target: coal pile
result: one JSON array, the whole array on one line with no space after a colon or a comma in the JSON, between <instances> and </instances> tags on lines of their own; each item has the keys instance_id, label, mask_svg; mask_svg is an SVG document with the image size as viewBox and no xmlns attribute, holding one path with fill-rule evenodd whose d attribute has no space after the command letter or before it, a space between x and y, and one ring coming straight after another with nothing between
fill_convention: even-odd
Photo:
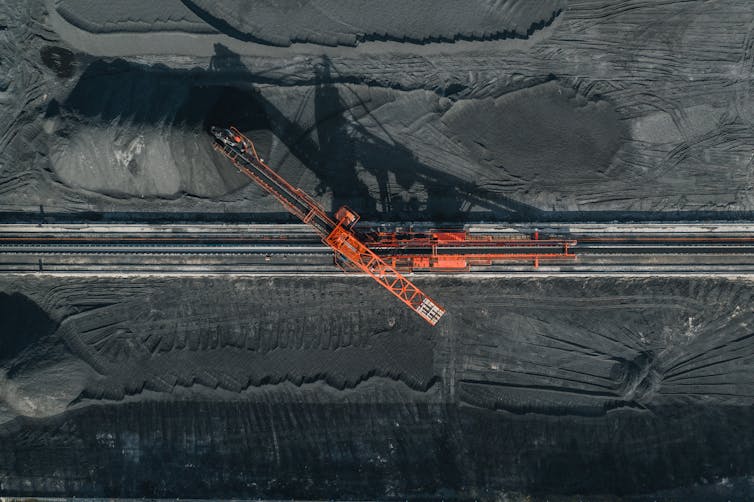
<instances>
[{"instance_id":1,"label":"coal pile","mask_svg":"<svg viewBox=\"0 0 754 502\"><path fill-rule=\"evenodd\" d=\"M41 275L0 276L0 496L383 499L413 497L512 500L623 497L629 500L744 500L754 495L754 350L752 286L746 278L421 278L421 283L441 292L448 314L434 330L362 277L61 277ZM291 2L176 0L160 1L0 0L0 184L1 222L291 222L292 217L212 149L208 127L234 124L254 140L261 155L274 169L330 210L346 203L366 220L391 222L680 221L749 219L754 211L751 146L754 142L752 83L754 9L747 0L673 2L543 1Z\"/></svg>"}]
</instances>

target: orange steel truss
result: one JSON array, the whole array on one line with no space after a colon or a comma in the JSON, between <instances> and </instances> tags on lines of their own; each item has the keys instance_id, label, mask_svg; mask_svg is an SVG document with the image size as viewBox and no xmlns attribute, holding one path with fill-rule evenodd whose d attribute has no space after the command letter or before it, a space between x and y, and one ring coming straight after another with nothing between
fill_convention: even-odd
<instances>
[{"instance_id":1,"label":"orange steel truss","mask_svg":"<svg viewBox=\"0 0 754 502\"><path fill-rule=\"evenodd\" d=\"M337 258L342 257L354 267L370 276L430 324L434 326L446 311L425 294L392 266L374 253L360 241L351 228L358 219L356 214L344 207L336 213L337 223L326 214L319 204L301 190L292 186L262 161L256 151L252 141L235 128L230 127L232 141L228 143L213 143L214 148L229 158L237 168L278 200L290 212L312 227L320 234L322 241L333 249Z\"/></svg>"},{"instance_id":2,"label":"orange steel truss","mask_svg":"<svg viewBox=\"0 0 754 502\"><path fill-rule=\"evenodd\" d=\"M337 264L343 268L366 273L433 326L446 311L401 274L415 271L454 272L469 271L471 266L488 266L497 261L519 261L531 263L538 269L541 261L570 260L577 259L571 248L577 244L574 240L541 239L537 231L529 238L499 238L487 235L471 235L467 231L451 230L438 230L426 232L400 231L374 231L363 234L353 231L353 225L360 219L357 214L344 206L337 211L333 220L318 203L302 190L294 187L264 163L257 153L252 141L232 126L227 130L212 130L218 140L213 146L230 159L236 167L279 201L286 209L316 230L323 242L334 251Z\"/></svg>"},{"instance_id":3,"label":"orange steel truss","mask_svg":"<svg viewBox=\"0 0 754 502\"><path fill-rule=\"evenodd\" d=\"M474 236L465 231L433 231L427 233L390 231L392 232L373 232L366 235L365 242L375 253L381 256L399 270L405 272L428 270L439 272L458 272L469 271L471 266L488 266L497 261L520 261L533 263L534 267L538 268L541 261L565 261L577 259L571 248L576 245L576 240L540 239L538 233L534 233L534 238L513 238L502 239L489 236Z\"/></svg>"},{"instance_id":4,"label":"orange steel truss","mask_svg":"<svg viewBox=\"0 0 754 502\"><path fill-rule=\"evenodd\" d=\"M345 213L344 217L339 217L339 222L336 227L324 240L333 250L360 270L367 273L375 280L406 304L432 325L436 324L445 312L443 308L439 306L407 279L394 267L386 262L362 243L349 227L350 215L355 215L346 208L341 208L338 213Z\"/></svg>"}]
</instances>

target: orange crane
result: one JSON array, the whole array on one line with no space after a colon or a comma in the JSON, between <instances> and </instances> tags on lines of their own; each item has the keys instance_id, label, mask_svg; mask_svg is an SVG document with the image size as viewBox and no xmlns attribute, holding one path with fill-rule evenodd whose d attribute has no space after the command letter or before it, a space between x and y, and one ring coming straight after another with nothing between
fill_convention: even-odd
<instances>
[{"instance_id":1,"label":"orange crane","mask_svg":"<svg viewBox=\"0 0 754 502\"><path fill-rule=\"evenodd\" d=\"M336 221L329 217L321 206L303 191L292 186L262 161L256 151L253 142L233 127L227 129L212 127L211 132L215 138L214 148L229 158L238 169L281 202L286 209L314 228L319 234L325 244L332 248L339 263L346 264L370 276L429 323L434 326L446 311L405 277L393 266L389 264L367 247L354 232L352 227L358 220L358 215L344 206L335 213Z\"/></svg>"},{"instance_id":2,"label":"orange crane","mask_svg":"<svg viewBox=\"0 0 754 502\"><path fill-rule=\"evenodd\" d=\"M344 205L335 214L335 220L327 215L323 208L306 193L290 184L263 162L256 151L253 142L234 127L226 129L213 127L211 131L216 140L213 147L228 157L239 170L280 201L287 210L315 229L324 243L333 249L338 266L363 272L369 275L433 326L446 311L401 274L417 271L454 272L469 271L471 266L486 266L498 261L531 261L536 269L543 260L572 260L576 258L572 249L576 244L576 240L541 239L537 231L531 238L512 238L502 239L489 235L471 235L468 231L444 230L427 232L399 231L375 231L358 234L352 228L360 217Z\"/></svg>"}]
</instances>

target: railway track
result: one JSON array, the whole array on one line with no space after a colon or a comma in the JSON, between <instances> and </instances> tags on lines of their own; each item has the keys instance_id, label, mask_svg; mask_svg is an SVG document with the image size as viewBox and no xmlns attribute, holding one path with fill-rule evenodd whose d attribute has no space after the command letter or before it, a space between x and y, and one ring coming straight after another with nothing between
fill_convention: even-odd
<instances>
[{"instance_id":1,"label":"railway track","mask_svg":"<svg viewBox=\"0 0 754 502\"><path fill-rule=\"evenodd\" d=\"M331 249L319 241L318 236L303 225L118 225L0 225L0 271L17 273L50 272L96 272L120 271L124 273L168 272L241 273L341 273L333 266ZM526 260L512 260L471 266L472 273L510 273L536 276L545 273L572 274L711 274L754 273L754 226L735 224L694 225L678 224L564 226L557 224L539 224L547 234L578 241L573 249L576 259L542 263L537 271ZM532 225L477 225L466 227L472 232L497 238L512 239L532 231ZM469 254L534 252L535 248L496 246L464 247ZM376 253L384 255L421 254L426 248L375 248ZM458 253L458 247L436 247L437 255Z\"/></svg>"}]
</instances>

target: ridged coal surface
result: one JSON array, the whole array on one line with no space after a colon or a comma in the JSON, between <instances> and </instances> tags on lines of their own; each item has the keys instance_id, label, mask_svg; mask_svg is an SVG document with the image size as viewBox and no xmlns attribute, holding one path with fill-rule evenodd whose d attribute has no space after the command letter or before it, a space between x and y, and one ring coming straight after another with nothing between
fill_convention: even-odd
<instances>
[{"instance_id":1,"label":"ridged coal surface","mask_svg":"<svg viewBox=\"0 0 754 502\"><path fill-rule=\"evenodd\" d=\"M439 293L449 313L434 330L363 278L338 278L75 279L29 278L3 282L4 299L38 305L28 316L38 320L27 348L3 362L0 482L4 493L93 496L300 497L380 498L412 495L486 497L510 492L643 494L744 478L751 472L754 444L751 428L754 381L752 290L748 281L672 279L538 279L423 279L422 287Z\"/></svg>"},{"instance_id":2,"label":"ridged coal surface","mask_svg":"<svg viewBox=\"0 0 754 502\"><path fill-rule=\"evenodd\" d=\"M450 312L434 330L364 278L65 278L0 276L0 496L346 498L546 498L624 495L633 500L747 500L754 494L752 422L752 286L745 279L416 279ZM345 203L371 221L669 221L750 219L754 214L752 187L754 16L749 0L669 1L279 2L0 0L0 221L53 221L290 221L292 217L212 150L207 127L234 123L254 139L261 154L279 173L332 210Z\"/></svg>"},{"instance_id":3,"label":"ridged coal surface","mask_svg":"<svg viewBox=\"0 0 754 502\"><path fill-rule=\"evenodd\" d=\"M210 151L206 126L214 122L235 123L256 138L270 164L330 209L347 202L369 219L406 221L553 220L575 221L732 219L752 216L751 179L750 26L753 17L747 2L728 0L712 15L690 2L568 3L554 21L525 39L439 41L422 44L394 41L360 43L356 48L306 44L278 47L237 39L214 28L211 34L162 26L151 7L118 3L115 9L89 15L92 22L124 24L124 31L92 32L76 27L57 11L74 8L70 2L55 3L45 22L43 5L31 1L24 10L5 7L13 28L2 30L0 55L9 71L2 78L0 205L5 216L31 211L54 215L82 212L109 215L161 212L174 219L194 214L217 214L227 219L287 220L277 205ZM172 2L161 22L202 19L182 3ZM154 31L127 31L128 23L154 23ZM491 11L513 9L514 2L489 4ZM232 9L228 2L212 8Z\"/></svg>"}]
</instances>

